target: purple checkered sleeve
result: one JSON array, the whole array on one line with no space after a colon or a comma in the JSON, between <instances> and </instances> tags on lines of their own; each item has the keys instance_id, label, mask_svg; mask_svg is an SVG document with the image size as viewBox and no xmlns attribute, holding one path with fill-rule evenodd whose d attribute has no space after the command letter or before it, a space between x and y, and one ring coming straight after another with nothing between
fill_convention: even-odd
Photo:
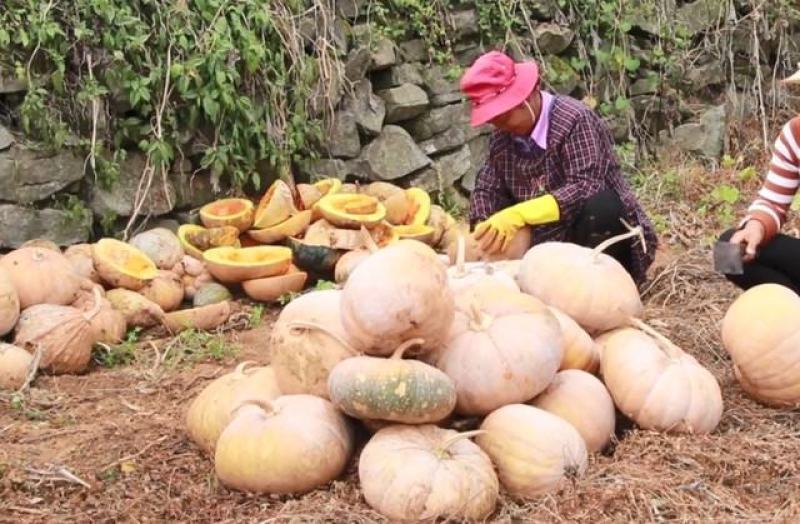
<instances>
[{"instance_id":1,"label":"purple checkered sleeve","mask_svg":"<svg viewBox=\"0 0 800 524\"><path fill-rule=\"evenodd\" d=\"M470 221L472 225L490 216L496 212L515 203L513 196L509 193L503 175L497 172L495 165L500 158L496 136L492 136L489 147L490 151L487 161L480 170L477 176L474 189L471 195L470 210Z\"/></svg>"},{"instance_id":2,"label":"purple checkered sleeve","mask_svg":"<svg viewBox=\"0 0 800 524\"><path fill-rule=\"evenodd\" d=\"M603 189L605 181L597 175L601 170L601 164L603 159L602 138L599 133L598 127L584 118L576 123L571 133L566 139L563 145L563 152L560 156L563 160L564 184L554 189L551 193L558 203L561 220L569 223L579 213L587 198Z\"/></svg>"}]
</instances>

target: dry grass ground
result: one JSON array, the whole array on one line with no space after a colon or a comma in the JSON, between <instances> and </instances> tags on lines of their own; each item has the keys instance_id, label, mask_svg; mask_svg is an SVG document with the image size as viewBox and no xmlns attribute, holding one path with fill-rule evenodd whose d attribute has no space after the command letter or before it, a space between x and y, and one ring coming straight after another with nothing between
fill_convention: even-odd
<instances>
[{"instance_id":1,"label":"dry grass ground","mask_svg":"<svg viewBox=\"0 0 800 524\"><path fill-rule=\"evenodd\" d=\"M236 360L251 359L266 362L265 340L277 311L270 310L258 328L226 334L225 342L193 359L182 358L157 360L156 352L146 344L137 349L137 358L131 364L110 368L96 367L85 376L39 377L25 402L0 406L0 522L383 522L382 518L365 504L359 493L354 462L343 479L301 498L251 496L226 490L215 482L212 462L186 439L182 416L189 400L211 379L232 368ZM729 359L719 343L719 321L738 292L711 271L709 250L704 244L717 233L719 225L713 218L700 219L690 212L696 202L680 204L664 201L649 202L652 210L670 218L662 232L664 242L645 295L648 320L711 370L722 385L725 409L721 424L711 437L665 435L634 429L625 432L611 452L592 458L587 476L563 492L535 501L514 501L504 495L492 522L610 522L633 521L800 522L800 411L768 409L744 397L733 376ZM683 188L681 192L702 194L715 179L703 177L696 188Z\"/></svg>"}]
</instances>

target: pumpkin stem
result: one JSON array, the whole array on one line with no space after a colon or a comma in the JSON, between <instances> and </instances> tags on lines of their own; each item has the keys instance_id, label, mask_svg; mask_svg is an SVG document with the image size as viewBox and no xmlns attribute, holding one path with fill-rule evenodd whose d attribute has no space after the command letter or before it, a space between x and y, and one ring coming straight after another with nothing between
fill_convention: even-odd
<instances>
[{"instance_id":1,"label":"pumpkin stem","mask_svg":"<svg viewBox=\"0 0 800 524\"><path fill-rule=\"evenodd\" d=\"M643 233L643 230L641 226L632 227L623 220L622 221L629 232L615 236L614 236L604 241L593 249L593 260L596 261L600 254L613 245L630 238L638 236L645 252L646 252L646 244Z\"/></svg>"},{"instance_id":2,"label":"pumpkin stem","mask_svg":"<svg viewBox=\"0 0 800 524\"><path fill-rule=\"evenodd\" d=\"M233 373L237 375L241 375L245 374L245 369L250 366L253 365L258 364L254 361L243 361L237 365Z\"/></svg>"},{"instance_id":3,"label":"pumpkin stem","mask_svg":"<svg viewBox=\"0 0 800 524\"><path fill-rule=\"evenodd\" d=\"M324 326L313 322L301 321L294 321L288 324L290 334L297 336L303 331L318 331L327 335L332 338L354 355L360 354L350 343L340 336Z\"/></svg>"},{"instance_id":4,"label":"pumpkin stem","mask_svg":"<svg viewBox=\"0 0 800 524\"><path fill-rule=\"evenodd\" d=\"M443 442L441 446L437 450L437 456L443 457L451 446L457 442L462 440L471 438L475 436L487 433L487 430L476 430L459 433L449 438Z\"/></svg>"},{"instance_id":5,"label":"pumpkin stem","mask_svg":"<svg viewBox=\"0 0 800 524\"><path fill-rule=\"evenodd\" d=\"M492 317L483 313L478 304L474 299L470 304L470 308L469 312L470 320L469 327L474 331L485 331L492 325Z\"/></svg>"},{"instance_id":6,"label":"pumpkin stem","mask_svg":"<svg viewBox=\"0 0 800 524\"><path fill-rule=\"evenodd\" d=\"M632 326L642 331L656 340L658 344L671 358L678 359L685 355L685 352L666 337L640 319L634 318L630 318L629 321Z\"/></svg>"},{"instance_id":7,"label":"pumpkin stem","mask_svg":"<svg viewBox=\"0 0 800 524\"><path fill-rule=\"evenodd\" d=\"M363 225L361 227L361 233L364 240L364 244L370 253L374 253L380 249L375 241L370 234L368 229Z\"/></svg>"},{"instance_id":8,"label":"pumpkin stem","mask_svg":"<svg viewBox=\"0 0 800 524\"><path fill-rule=\"evenodd\" d=\"M231 419L235 416L238 411L243 408L250 405L256 406L260 408L270 415L275 413L275 409L272 403L266 400L262 399L251 398L243 401L236 406L230 411L230 415Z\"/></svg>"},{"instance_id":9,"label":"pumpkin stem","mask_svg":"<svg viewBox=\"0 0 800 524\"><path fill-rule=\"evenodd\" d=\"M101 301L102 297L98 289L95 287L93 288L94 304L91 310L83 315L87 321L91 321L99 312L102 306L102 302Z\"/></svg>"},{"instance_id":10,"label":"pumpkin stem","mask_svg":"<svg viewBox=\"0 0 800 524\"><path fill-rule=\"evenodd\" d=\"M415 338L405 342L399 346L395 350L390 357L390 359L398 360L402 359L405 352L412 347L417 346L421 346L425 341L421 338Z\"/></svg>"}]
</instances>

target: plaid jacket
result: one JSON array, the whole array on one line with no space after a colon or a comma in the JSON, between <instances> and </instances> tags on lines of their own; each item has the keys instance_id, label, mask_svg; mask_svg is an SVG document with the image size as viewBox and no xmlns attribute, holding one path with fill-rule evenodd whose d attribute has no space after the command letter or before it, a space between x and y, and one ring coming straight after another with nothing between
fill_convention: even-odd
<instances>
[{"instance_id":1,"label":"plaid jacket","mask_svg":"<svg viewBox=\"0 0 800 524\"><path fill-rule=\"evenodd\" d=\"M534 238L536 243L550 240L567 241L569 229L588 198L605 189L614 189L624 206L629 224L642 226L647 246L647 253L637 243L633 255L633 277L639 283L644 282L647 269L653 261L658 240L650 221L637 201L623 176L613 148L613 138L604 122L595 112L573 98L556 95L552 105L547 150L542 150L534 146L529 150L507 133L495 131L490 141L488 158L478 175L470 204L470 220L473 225L500 210L513 204L551 193L559 205L561 221L534 227Z\"/></svg>"}]
</instances>

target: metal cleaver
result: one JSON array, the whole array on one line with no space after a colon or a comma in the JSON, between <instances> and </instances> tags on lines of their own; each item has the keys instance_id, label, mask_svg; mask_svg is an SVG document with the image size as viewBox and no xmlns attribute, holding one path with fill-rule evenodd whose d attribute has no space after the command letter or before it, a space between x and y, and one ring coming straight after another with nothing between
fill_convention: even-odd
<instances>
[{"instance_id":1,"label":"metal cleaver","mask_svg":"<svg viewBox=\"0 0 800 524\"><path fill-rule=\"evenodd\" d=\"M739 275L743 274L743 260L744 246L740 244L736 244L725 241L718 241L713 248L713 261L715 271L725 274L735 275Z\"/></svg>"}]
</instances>

